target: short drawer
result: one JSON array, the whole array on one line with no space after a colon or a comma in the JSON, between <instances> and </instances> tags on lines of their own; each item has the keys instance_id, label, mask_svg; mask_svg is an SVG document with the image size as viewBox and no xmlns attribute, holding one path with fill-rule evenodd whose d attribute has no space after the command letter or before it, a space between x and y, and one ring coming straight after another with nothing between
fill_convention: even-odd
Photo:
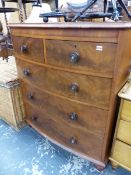
<instances>
[{"instance_id":1,"label":"short drawer","mask_svg":"<svg viewBox=\"0 0 131 175\"><path fill-rule=\"evenodd\" d=\"M46 40L46 49L47 63L52 65L69 68L70 69L75 69L85 71L93 72L98 73L102 73L111 74L113 73L115 56L117 44L109 43L102 43L84 42L80 42L53 40Z\"/></svg>"},{"instance_id":2,"label":"short drawer","mask_svg":"<svg viewBox=\"0 0 131 175\"><path fill-rule=\"evenodd\" d=\"M23 37L19 37L13 36L13 46L16 54L30 60L42 63L44 63L44 49L43 40L38 38Z\"/></svg>"},{"instance_id":3,"label":"short drawer","mask_svg":"<svg viewBox=\"0 0 131 175\"><path fill-rule=\"evenodd\" d=\"M128 145L120 141L116 140L114 145L113 152L111 157L116 161L123 165L129 169L131 169L131 146Z\"/></svg>"},{"instance_id":4,"label":"short drawer","mask_svg":"<svg viewBox=\"0 0 131 175\"><path fill-rule=\"evenodd\" d=\"M127 121L120 120L119 127L118 125L117 138L119 139L126 143L131 145L131 123L125 122Z\"/></svg>"},{"instance_id":5,"label":"short drawer","mask_svg":"<svg viewBox=\"0 0 131 175\"><path fill-rule=\"evenodd\" d=\"M121 118L121 119L131 122L131 102L126 100L124 100L122 105Z\"/></svg>"},{"instance_id":6,"label":"short drawer","mask_svg":"<svg viewBox=\"0 0 131 175\"><path fill-rule=\"evenodd\" d=\"M45 115L49 114L51 117L52 115L55 120L59 120L58 122L64 121L67 125L69 125L73 126L77 128L81 128L82 130L86 130L89 132L99 136L103 138L104 136L105 129L108 113L108 111L85 105L68 100L46 93L43 91L33 86L33 84L31 84L23 83L22 85L24 101L33 105L38 107L44 111Z\"/></svg>"},{"instance_id":7,"label":"short drawer","mask_svg":"<svg viewBox=\"0 0 131 175\"><path fill-rule=\"evenodd\" d=\"M62 96L78 101L85 103L106 109L109 107L110 92L111 86L111 79L96 77L79 74L72 73L58 70L56 69L50 69L43 66L39 66L35 64L32 64L18 60L17 59L18 71L21 79L25 79L25 80L37 85L40 88L58 95Z\"/></svg>"},{"instance_id":8,"label":"short drawer","mask_svg":"<svg viewBox=\"0 0 131 175\"><path fill-rule=\"evenodd\" d=\"M63 120L58 120L55 116L50 114L51 113L45 113L45 109L41 109L37 106L32 105L28 103L26 103L26 112L27 116L26 121L40 132L45 136L47 136L56 143L56 142L60 144L66 148L68 148L79 153L81 153L87 156L89 156L95 159L100 160L101 160L101 156L103 139L100 138L86 131L85 131L78 127L73 126L75 125L70 125L66 122Z\"/></svg>"}]
</instances>

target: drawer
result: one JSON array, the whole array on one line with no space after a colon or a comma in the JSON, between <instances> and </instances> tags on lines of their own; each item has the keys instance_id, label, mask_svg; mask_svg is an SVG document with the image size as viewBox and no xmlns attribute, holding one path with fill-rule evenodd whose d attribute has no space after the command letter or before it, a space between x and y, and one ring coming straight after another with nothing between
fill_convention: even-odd
<instances>
[{"instance_id":1,"label":"drawer","mask_svg":"<svg viewBox=\"0 0 131 175\"><path fill-rule=\"evenodd\" d=\"M123 101L123 102L121 114L121 119L126 120L130 122L131 122L131 102L126 100Z\"/></svg>"},{"instance_id":2,"label":"drawer","mask_svg":"<svg viewBox=\"0 0 131 175\"><path fill-rule=\"evenodd\" d=\"M131 145L131 123L125 122L127 121L120 120L119 127L118 125L117 138L119 139L126 143Z\"/></svg>"},{"instance_id":3,"label":"drawer","mask_svg":"<svg viewBox=\"0 0 131 175\"><path fill-rule=\"evenodd\" d=\"M30 84L23 83L22 85L24 101L30 103L34 106L36 106L44 110L45 115L48 114L54 118L56 119L54 120L64 121L67 125L71 125L77 128L81 128L82 130L86 130L90 132L103 138L104 137L105 127L107 119L108 111L92 107L78 103L58 97L49 94L39 90L39 89Z\"/></svg>"},{"instance_id":4,"label":"drawer","mask_svg":"<svg viewBox=\"0 0 131 175\"><path fill-rule=\"evenodd\" d=\"M131 146L128 145L120 141L116 140L113 150L112 157L114 160L127 167L129 168L127 169L131 169Z\"/></svg>"},{"instance_id":5,"label":"drawer","mask_svg":"<svg viewBox=\"0 0 131 175\"><path fill-rule=\"evenodd\" d=\"M32 105L28 103L26 103L26 114L27 116L26 121L40 132L45 136L47 136L56 143L56 142L62 145L66 148L70 148L70 149L78 152L83 154L87 156L90 156L95 159L99 160L101 159L101 155L102 149L103 140L95 135L88 132L87 131L75 126L76 125L71 125L66 122L63 120L58 120L54 115L50 115L50 113L46 113L45 110L46 110L44 107L44 109L37 106Z\"/></svg>"},{"instance_id":6,"label":"drawer","mask_svg":"<svg viewBox=\"0 0 131 175\"><path fill-rule=\"evenodd\" d=\"M75 69L85 71L89 71L91 72L111 74L113 73L115 56L117 44L109 43L103 43L83 42L68 41L50 40L46 40L46 49L47 63L53 65L62 67L66 67L70 69Z\"/></svg>"},{"instance_id":7,"label":"drawer","mask_svg":"<svg viewBox=\"0 0 131 175\"><path fill-rule=\"evenodd\" d=\"M43 40L38 38L23 37L19 37L13 36L13 46L16 54L18 54L18 55L30 60L42 63L44 63L44 49Z\"/></svg>"},{"instance_id":8,"label":"drawer","mask_svg":"<svg viewBox=\"0 0 131 175\"><path fill-rule=\"evenodd\" d=\"M25 80L37 85L40 88L50 92L54 93L63 97L63 96L71 99L74 100L100 107L105 109L106 108L107 109L109 105L110 94L111 84L111 79L96 77L78 74L62 71L55 69L50 69L43 66L39 66L34 64L32 64L18 60L17 61L18 68L19 74L21 79L25 79Z\"/></svg>"}]
</instances>

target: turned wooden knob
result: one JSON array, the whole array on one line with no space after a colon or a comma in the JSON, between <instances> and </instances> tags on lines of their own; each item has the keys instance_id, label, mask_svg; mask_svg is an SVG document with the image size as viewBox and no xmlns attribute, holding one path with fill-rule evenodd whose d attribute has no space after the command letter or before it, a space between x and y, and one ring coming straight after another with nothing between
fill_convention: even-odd
<instances>
[{"instance_id":1,"label":"turned wooden knob","mask_svg":"<svg viewBox=\"0 0 131 175\"><path fill-rule=\"evenodd\" d=\"M70 144L77 144L77 139L75 137L71 137L69 140Z\"/></svg>"},{"instance_id":2,"label":"turned wooden knob","mask_svg":"<svg viewBox=\"0 0 131 175\"><path fill-rule=\"evenodd\" d=\"M72 120L76 121L78 119L78 115L74 112L73 112L69 114L69 118Z\"/></svg>"},{"instance_id":3,"label":"turned wooden knob","mask_svg":"<svg viewBox=\"0 0 131 175\"><path fill-rule=\"evenodd\" d=\"M22 53L26 53L28 50L28 46L26 45L22 45L20 48L20 49Z\"/></svg>"},{"instance_id":4,"label":"turned wooden knob","mask_svg":"<svg viewBox=\"0 0 131 175\"><path fill-rule=\"evenodd\" d=\"M27 96L28 99L30 100L34 99L34 97L32 93L28 93Z\"/></svg>"},{"instance_id":5,"label":"turned wooden knob","mask_svg":"<svg viewBox=\"0 0 131 175\"><path fill-rule=\"evenodd\" d=\"M79 91L79 87L78 84L74 83L70 85L70 90L73 92L78 92Z\"/></svg>"},{"instance_id":6,"label":"turned wooden knob","mask_svg":"<svg viewBox=\"0 0 131 175\"><path fill-rule=\"evenodd\" d=\"M69 58L71 63L77 63L78 62L80 58L79 53L75 52L74 52L70 54Z\"/></svg>"},{"instance_id":7,"label":"turned wooden knob","mask_svg":"<svg viewBox=\"0 0 131 175\"><path fill-rule=\"evenodd\" d=\"M34 121L37 121L38 117L37 116L33 116L30 118Z\"/></svg>"},{"instance_id":8,"label":"turned wooden knob","mask_svg":"<svg viewBox=\"0 0 131 175\"><path fill-rule=\"evenodd\" d=\"M25 68L24 70L23 68L23 73L25 76L29 76L30 74L30 73L29 69Z\"/></svg>"}]
</instances>

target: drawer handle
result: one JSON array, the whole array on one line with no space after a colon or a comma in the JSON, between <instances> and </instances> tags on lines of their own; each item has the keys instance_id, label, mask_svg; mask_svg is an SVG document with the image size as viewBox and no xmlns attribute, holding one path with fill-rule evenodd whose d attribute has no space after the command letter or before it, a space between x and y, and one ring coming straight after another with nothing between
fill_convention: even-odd
<instances>
[{"instance_id":1,"label":"drawer handle","mask_svg":"<svg viewBox=\"0 0 131 175\"><path fill-rule=\"evenodd\" d=\"M22 45L20 48L20 49L22 53L26 53L28 50L28 49L27 45Z\"/></svg>"},{"instance_id":2,"label":"drawer handle","mask_svg":"<svg viewBox=\"0 0 131 175\"><path fill-rule=\"evenodd\" d=\"M80 57L79 53L75 52L74 52L70 54L69 59L70 57L70 62L73 63L77 63L79 61Z\"/></svg>"},{"instance_id":3,"label":"drawer handle","mask_svg":"<svg viewBox=\"0 0 131 175\"><path fill-rule=\"evenodd\" d=\"M25 76L29 76L30 74L30 73L29 69L25 68L24 70L23 68L23 73Z\"/></svg>"},{"instance_id":4,"label":"drawer handle","mask_svg":"<svg viewBox=\"0 0 131 175\"><path fill-rule=\"evenodd\" d=\"M32 93L28 93L27 96L28 99L30 100L34 99L34 97Z\"/></svg>"},{"instance_id":5,"label":"drawer handle","mask_svg":"<svg viewBox=\"0 0 131 175\"><path fill-rule=\"evenodd\" d=\"M38 117L37 116L33 116L30 118L34 121L37 121Z\"/></svg>"},{"instance_id":6,"label":"drawer handle","mask_svg":"<svg viewBox=\"0 0 131 175\"><path fill-rule=\"evenodd\" d=\"M77 139L75 137L71 137L69 140L70 144L77 144Z\"/></svg>"},{"instance_id":7,"label":"drawer handle","mask_svg":"<svg viewBox=\"0 0 131 175\"><path fill-rule=\"evenodd\" d=\"M78 119L78 115L74 112L72 112L71 114L70 112L69 118L72 120L76 121Z\"/></svg>"},{"instance_id":8,"label":"drawer handle","mask_svg":"<svg viewBox=\"0 0 131 175\"><path fill-rule=\"evenodd\" d=\"M78 84L74 83L70 85L70 90L73 92L78 92L79 91L79 87Z\"/></svg>"}]
</instances>

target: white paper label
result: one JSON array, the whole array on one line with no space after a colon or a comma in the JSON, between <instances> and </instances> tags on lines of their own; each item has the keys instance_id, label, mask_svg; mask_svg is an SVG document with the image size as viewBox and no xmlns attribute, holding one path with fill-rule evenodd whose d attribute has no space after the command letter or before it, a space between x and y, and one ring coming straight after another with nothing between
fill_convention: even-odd
<instances>
[{"instance_id":1,"label":"white paper label","mask_svg":"<svg viewBox=\"0 0 131 175\"><path fill-rule=\"evenodd\" d=\"M99 51L103 51L103 46L96 46L96 50Z\"/></svg>"}]
</instances>

